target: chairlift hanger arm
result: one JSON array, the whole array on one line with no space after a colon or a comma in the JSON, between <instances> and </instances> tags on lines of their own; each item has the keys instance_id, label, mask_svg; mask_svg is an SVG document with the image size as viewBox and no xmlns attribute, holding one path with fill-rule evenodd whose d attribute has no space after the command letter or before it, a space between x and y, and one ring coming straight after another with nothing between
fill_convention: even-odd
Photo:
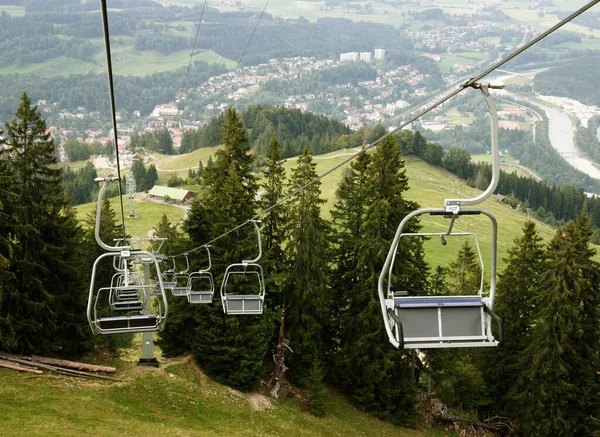
<instances>
[{"instance_id":1,"label":"chairlift hanger arm","mask_svg":"<svg viewBox=\"0 0 600 437\"><path fill-rule=\"evenodd\" d=\"M502 89L504 85L491 85L488 83L472 83L469 86L480 90L488 108L490 116L491 134L492 176L492 178L489 185L485 191L474 198L466 199L445 199L444 204L447 212L455 212L459 210L461 206L470 206L478 204L486 200L495 190L499 181L499 156L498 133L498 120L496 108L490 94L489 89Z\"/></svg>"},{"instance_id":2,"label":"chairlift hanger arm","mask_svg":"<svg viewBox=\"0 0 600 437\"><path fill-rule=\"evenodd\" d=\"M95 239L99 246L105 250L112 252L126 251L131 250L131 246L110 246L103 242L100 236L100 225L102 205L104 194L109 184L114 180L118 180L119 179L109 175L102 178L96 178L95 181L100 182L104 182L99 191L98 195L96 215L95 230Z\"/></svg>"},{"instance_id":3,"label":"chairlift hanger arm","mask_svg":"<svg viewBox=\"0 0 600 437\"><path fill-rule=\"evenodd\" d=\"M249 264L256 263L261 259L262 255L262 246L260 228L258 224L261 220L250 220L250 221L254 226L256 230L258 243L258 247L259 251L258 255L255 259L249 260L243 260L242 263L245 264Z\"/></svg>"}]
</instances>

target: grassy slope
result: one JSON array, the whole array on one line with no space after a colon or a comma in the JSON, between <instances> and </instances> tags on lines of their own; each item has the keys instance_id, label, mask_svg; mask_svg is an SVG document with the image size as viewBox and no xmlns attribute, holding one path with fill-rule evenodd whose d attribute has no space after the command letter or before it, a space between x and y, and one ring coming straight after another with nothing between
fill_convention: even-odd
<instances>
[{"instance_id":1,"label":"grassy slope","mask_svg":"<svg viewBox=\"0 0 600 437\"><path fill-rule=\"evenodd\" d=\"M271 408L258 411L252 407L252 400L262 399L256 394L242 394L210 380L188 359L164 361L161 369L135 367L134 362L117 362L119 382L99 382L92 380L82 380L63 376L19 374L10 370L0 369L0 420L2 431L13 437L37 435L66 437L84 435L93 430L96 436L147 436L151 435L180 436L343 436L411 437L447 435L437 430L422 431L399 428L359 412L336 394L329 393L327 417L316 418L304 412L295 399L271 402Z\"/></svg>"},{"instance_id":2,"label":"grassy slope","mask_svg":"<svg viewBox=\"0 0 600 437\"><path fill-rule=\"evenodd\" d=\"M461 198L474 197L481 192L468 187L460 180L445 170L432 166L416 158L407 157L406 165L410 188L405 197L419 203L421 207L442 207L445 198ZM516 212L507 206L489 198L482 207L492 212L498 220L498 265L500 272L504 265L502 258L507 257L507 251L513 244L513 240L521 235L521 229L526 218L525 214ZM462 217L456 223L454 230L458 232L475 232L479 238L487 273L489 269L491 243L491 229L489 219L482 217ZM455 259L458 248L464 241L457 238L453 240L449 238L447 246L442 246L437 238L426 243L426 256L431 266L446 265ZM322 181L322 197L328 199L323 208L327 211L335 204L335 192L344 170L339 169ZM315 157L316 169L319 174L334 166L348 156L342 156L324 160L341 152L335 152L329 155ZM448 220L426 217L421 222L426 225L425 231L439 232L447 229ZM540 235L547 241L553 236L554 231L545 225L539 224ZM286 168L290 170L295 164L295 160L286 161Z\"/></svg>"},{"instance_id":3,"label":"grassy slope","mask_svg":"<svg viewBox=\"0 0 600 437\"><path fill-rule=\"evenodd\" d=\"M184 210L178 207L153 202L139 201L135 201L137 219L127 217L129 210L129 200L123 196L125 218L126 222L126 231L134 237L138 237L138 230L141 237L147 237L149 231L157 225L162 217L163 213L167 215L172 223L176 223L183 219L184 214ZM78 219L82 220L86 218L90 212L95 211L95 202L81 205L76 207ZM116 219L117 223L121 224L120 211L120 206L117 197L110 199L112 207L116 214Z\"/></svg>"}]
</instances>

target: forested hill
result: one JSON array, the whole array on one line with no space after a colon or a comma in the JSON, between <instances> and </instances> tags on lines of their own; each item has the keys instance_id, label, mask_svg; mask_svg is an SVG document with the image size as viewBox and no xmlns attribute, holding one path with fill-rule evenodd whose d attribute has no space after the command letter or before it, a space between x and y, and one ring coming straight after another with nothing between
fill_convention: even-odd
<instances>
[{"instance_id":1,"label":"forested hill","mask_svg":"<svg viewBox=\"0 0 600 437\"><path fill-rule=\"evenodd\" d=\"M0 87L0 119L6 120L11 118L14 107L18 104L23 89L27 89L29 94L33 101L40 99L56 102L60 109L71 109L83 106L90 111L98 111L104 114L108 114L110 110L109 103L106 92L106 76L102 74L89 73L84 75L72 75L68 77L61 76L44 78L29 74L25 75L19 74L2 76L2 87ZM115 98L117 108L129 111L138 110L145 114L150 113L156 104L171 101L177 88L182 86L185 73L185 68L171 72L155 73L144 77L124 76L115 76ZM225 66L198 61L193 64L187 83L189 87L197 86L212 76L226 72Z\"/></svg>"},{"instance_id":2,"label":"forested hill","mask_svg":"<svg viewBox=\"0 0 600 437\"><path fill-rule=\"evenodd\" d=\"M321 154L346 147L356 147L363 143L363 133L352 133L349 128L340 122L326 117L307 112L303 113L298 109L290 109L266 105L251 106L242 113L242 118L245 126L249 133L249 143L259 160L266 157L271 139L276 135L282 147L282 156L287 157L299 155L306 146L312 154ZM198 131L189 131L185 132L179 153L187 153L202 147L213 147L221 144L220 130L225 118L225 113L215 118Z\"/></svg>"},{"instance_id":3,"label":"forested hill","mask_svg":"<svg viewBox=\"0 0 600 437\"><path fill-rule=\"evenodd\" d=\"M576 59L558 67L552 68L536 75L534 84L536 92L546 95L560 96L572 98L578 100L587 105L596 105L600 106L600 88L596 85L598 78L598 71L600 71L600 56L590 56Z\"/></svg>"}]
</instances>

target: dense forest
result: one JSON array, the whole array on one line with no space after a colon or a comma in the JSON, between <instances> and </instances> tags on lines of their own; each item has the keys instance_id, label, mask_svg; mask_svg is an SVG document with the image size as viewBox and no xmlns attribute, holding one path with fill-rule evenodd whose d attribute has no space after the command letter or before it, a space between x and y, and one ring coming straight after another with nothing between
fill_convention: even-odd
<instances>
[{"instance_id":1,"label":"dense forest","mask_svg":"<svg viewBox=\"0 0 600 437\"><path fill-rule=\"evenodd\" d=\"M534 87L536 92L545 95L569 97L588 105L595 105L600 106L600 90L594 86L589 86L597 79L597 72L600 67L600 56L589 56L576 59L557 67L541 72L535 76Z\"/></svg>"},{"instance_id":2,"label":"dense forest","mask_svg":"<svg viewBox=\"0 0 600 437\"><path fill-rule=\"evenodd\" d=\"M404 167L403 154L416 154L462 174L488 171L487 165L472 166L467 152L456 148L444 155L441 146L426 141L420 134L406 131L386 139L371 153L363 154L353 162L340 183L330 221L322 218L320 181L280 208L272 209L262 217L264 255L261 263L267 273L267 305L263 316L225 316L219 304L190 306L185 299L169 296L169 320L159 342L167 357L190 351L204 371L217 380L241 390L253 389L265 375L265 369L281 340L291 347L276 364L278 395L284 397L291 384L307 389L307 409L317 417L328 412L322 384L334 385L354 403L382 419L408 427L417 423L417 394L429 391L457 412L484 427L483 417L508 418L495 423L498 433L523 436L590 435L598 431L599 383L596 374L600 353L599 268L587 243L593 233L586 202L568 206L582 211L557 231L549 245L542 245L533 222L526 222L508 257L506 269L500 274L495 311L504 318L505 346L491 350L459 350L399 351L388 345L382 325L376 282L399 219L419 206L403 197L410 186ZM44 121L25 94L12 122L5 123L0 154L0 350L78 356L100 340L92 338L85 317L85 291L92 260L102 252L93 242L91 217L81 226L75 219L61 188L61 171L56 169L55 143L47 135ZM305 148L289 178L284 177L281 145L275 135L270 139L259 185L242 116L230 108L222 117L219 132L222 145L212 166L203 169L204 190L195 200L181 230L164 217L156 226L157 236L170 238L163 248L167 256L185 252L219 236L212 246L213 268L219 284L226 265L256 254L256 236L248 226L222 236L241 217L251 217L317 176L311 153ZM403 257L397 261L396 283L422 294L471 294L480 270L474 250L466 242L446 268L426 264L421 240L402 247ZM107 242L121 231L109 203L102 204L101 236ZM536 183L512 176L500 182L508 191L536 193ZM569 190L538 186L543 197L565 198ZM196 252L190 258L194 270L206 263ZM418 230L421 224L413 222L410 229ZM474 182L484 183L485 173ZM261 114L261 107L247 118Z\"/></svg>"}]
</instances>

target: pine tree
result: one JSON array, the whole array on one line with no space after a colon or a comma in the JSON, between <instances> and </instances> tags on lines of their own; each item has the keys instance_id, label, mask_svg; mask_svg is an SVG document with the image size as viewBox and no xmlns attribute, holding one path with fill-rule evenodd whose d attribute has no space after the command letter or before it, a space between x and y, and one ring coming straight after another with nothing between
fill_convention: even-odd
<instances>
[{"instance_id":1,"label":"pine tree","mask_svg":"<svg viewBox=\"0 0 600 437\"><path fill-rule=\"evenodd\" d=\"M533 221L527 221L523 227L523 232L522 236L514 240L514 245L508 252L505 269L499 278L495 300L494 311L504 320L504 346L495 350L486 351L482 360L482 370L495 369L486 378L493 398L497 400L496 407L500 413L509 417L514 416L511 407L514 403L507 395L516 382L517 376L522 370L519 365L519 357L531 342L531 332L534 325L537 312L535 306L536 296L540 286L539 281L544 268L545 252Z\"/></svg>"},{"instance_id":2,"label":"pine tree","mask_svg":"<svg viewBox=\"0 0 600 437\"><path fill-rule=\"evenodd\" d=\"M13 220L20 225L11 238L18 243L19 249L10 266L12 278L4 292L0 310L0 319L6 319L10 315L10 331L14 332L9 349L20 352L41 352L60 349L65 354L73 354L81 351L70 349L80 341L85 342L84 330L67 328L71 321L76 324L81 320L71 311L80 311L82 279L76 247L81 236L61 186L62 171L56 168L57 160L54 142L46 131L46 123L25 93L13 120L5 124L6 129L3 147L0 151L0 165L4 168L0 173L13 175L15 184L12 191L19 196L19 203L25 207L14 210Z\"/></svg>"},{"instance_id":3,"label":"pine tree","mask_svg":"<svg viewBox=\"0 0 600 437\"><path fill-rule=\"evenodd\" d=\"M290 266L285 293L285 299L287 303L287 336L294 352L290 357L290 378L296 382L303 383L315 361L323 362L329 352L327 344L327 330L330 320L331 297L328 285L328 246L329 224L320 216L320 206L325 202L320 197L320 183L316 182L305 189L290 201L289 218L289 234L290 238L287 248ZM306 147L290 177L289 193L304 186L317 176L314 163Z\"/></svg>"},{"instance_id":4,"label":"pine tree","mask_svg":"<svg viewBox=\"0 0 600 437\"><path fill-rule=\"evenodd\" d=\"M521 372L509 394L519 430L523 435L542 436L560 435L569 436L589 435L586 426L586 420L598 411L598 384L597 380L598 358L598 263L590 259L594 253L588 246L591 229L587 217L582 213L575 222L571 222L557 231L547 250L548 260L541 278L535 305L537 317L531 331L531 341L523 353L519 355Z\"/></svg>"},{"instance_id":5,"label":"pine tree","mask_svg":"<svg viewBox=\"0 0 600 437\"><path fill-rule=\"evenodd\" d=\"M202 172L206 189L193 203L184 227L189 236L193 246L201 245L233 228L254 215L257 183L251 172L253 157L249 152L246 133L238 113L230 108L220 129L223 147L218 151L216 161ZM240 389L249 389L261 376L263 361L267 353L270 340L273 334L273 325L269 309L261 316L225 316L220 305L204 306L196 305L185 309L194 319L193 327L170 333L187 339L189 347L204 370L217 380ZM229 264L256 256L257 251L257 240L253 227L249 225L221 238L212 245L213 271L222 273ZM220 283L222 276L214 278L216 283ZM173 329L167 324L166 330Z\"/></svg>"},{"instance_id":6,"label":"pine tree","mask_svg":"<svg viewBox=\"0 0 600 437\"><path fill-rule=\"evenodd\" d=\"M481 267L476 253L471 247L468 240L465 240L458 252L457 259L448 265L448 273L450 277L450 285L451 293L457 295L475 295L479 290L481 285Z\"/></svg>"},{"instance_id":7,"label":"pine tree","mask_svg":"<svg viewBox=\"0 0 600 437\"><path fill-rule=\"evenodd\" d=\"M336 361L338 382L348 391L355 402L366 407L379 417L404 425L414 424L416 417L416 395L411 355L396 350L389 344L383 324L377 289L378 279L397 226L405 215L417 208L416 203L405 200L404 193L409 187L397 141L394 136L383 140L371 158L362 158L363 162L358 161L353 169L356 173L345 178L340 192L346 200L344 205L341 200L335 214L336 223L342 223L354 229L343 231L349 233L358 245L355 254L349 255L353 263L345 266L348 275L344 290L337 290L348 302L343 304L348 307L340 335L340 351ZM397 258L396 279L399 285L418 294L427 292L427 268L423 258L421 240L406 242L400 249L402 256ZM416 223L411 223L408 231L418 230ZM340 249L352 252L352 248L340 245Z\"/></svg>"}]
</instances>

